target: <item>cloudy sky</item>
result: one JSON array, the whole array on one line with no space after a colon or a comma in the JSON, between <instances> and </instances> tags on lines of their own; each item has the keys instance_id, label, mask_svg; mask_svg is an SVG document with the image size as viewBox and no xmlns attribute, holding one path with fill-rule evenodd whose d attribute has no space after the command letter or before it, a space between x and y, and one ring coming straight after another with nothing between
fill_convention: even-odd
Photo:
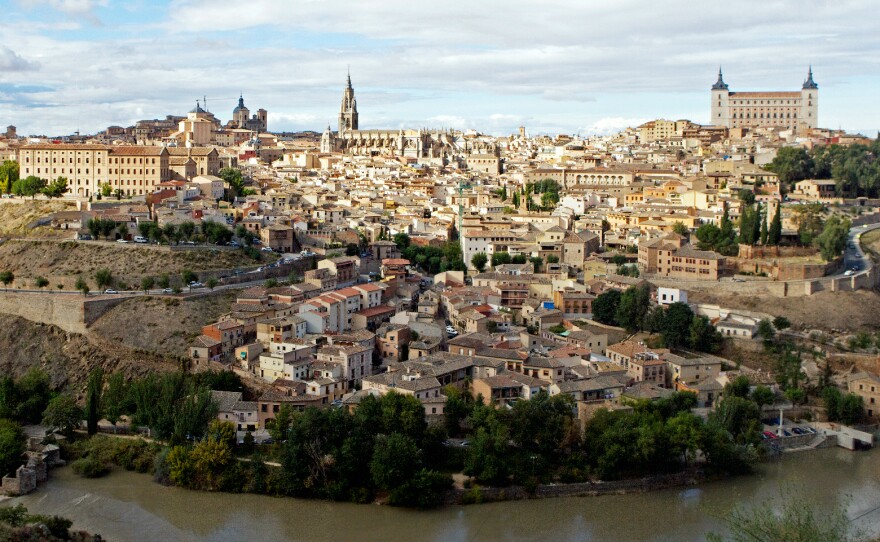
<instances>
[{"instance_id":1,"label":"cloudy sky","mask_svg":"<svg viewBox=\"0 0 880 542\"><path fill-rule=\"evenodd\" d=\"M112 125L130 126L137 120L187 112L205 95L209 110L226 122L241 91L249 109L267 108L271 131L318 130L335 123L348 65L357 96L361 128L451 127L504 135L524 124L530 133L607 133L653 118L682 118L708 122L710 87L721 64L731 90L798 90L811 63L821 91L820 125L875 135L880 126L880 59L875 2L862 1L767 0L734 2L558 0L554 2L499 0L424 2L409 0L125 0L1 0L4 23L0 28L0 125L15 124L21 134L66 135L78 130L89 134Z\"/></svg>"}]
</instances>

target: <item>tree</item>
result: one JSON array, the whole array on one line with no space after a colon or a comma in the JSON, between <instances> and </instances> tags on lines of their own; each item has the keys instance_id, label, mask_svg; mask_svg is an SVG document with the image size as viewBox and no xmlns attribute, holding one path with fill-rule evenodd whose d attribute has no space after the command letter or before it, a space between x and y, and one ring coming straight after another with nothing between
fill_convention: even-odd
<instances>
[{"instance_id":1,"label":"tree","mask_svg":"<svg viewBox=\"0 0 880 542\"><path fill-rule=\"evenodd\" d=\"M151 276L146 276L141 278L141 289L146 293L155 286L155 279Z\"/></svg>"},{"instance_id":2,"label":"tree","mask_svg":"<svg viewBox=\"0 0 880 542\"><path fill-rule=\"evenodd\" d=\"M548 264L558 263L559 261L559 257L551 254L547 256L546 260Z\"/></svg>"},{"instance_id":3,"label":"tree","mask_svg":"<svg viewBox=\"0 0 880 542\"><path fill-rule=\"evenodd\" d=\"M739 198L742 203L747 206L752 206L755 202L755 194L752 190L744 189L739 190Z\"/></svg>"},{"instance_id":4,"label":"tree","mask_svg":"<svg viewBox=\"0 0 880 542\"><path fill-rule=\"evenodd\" d=\"M68 180L64 177L58 177L56 180L46 186L42 191L45 196L50 199L62 197L68 190Z\"/></svg>"},{"instance_id":5,"label":"tree","mask_svg":"<svg viewBox=\"0 0 880 542\"><path fill-rule=\"evenodd\" d=\"M830 261L836 258L842 254L846 247L848 232L851 226L850 219L842 219L836 215L831 217L826 221L822 233L816 239L816 244L824 261Z\"/></svg>"},{"instance_id":6,"label":"tree","mask_svg":"<svg viewBox=\"0 0 880 542\"><path fill-rule=\"evenodd\" d=\"M778 330L783 330L789 328L791 325L790 321L786 317L782 316L778 316L773 319L772 323L774 328Z\"/></svg>"},{"instance_id":7,"label":"tree","mask_svg":"<svg viewBox=\"0 0 880 542\"><path fill-rule=\"evenodd\" d=\"M40 193L46 185L46 180L34 176L30 176L28 177L14 182L12 186L12 193L18 196L34 198L36 194Z\"/></svg>"},{"instance_id":8,"label":"tree","mask_svg":"<svg viewBox=\"0 0 880 542\"><path fill-rule=\"evenodd\" d=\"M690 232L689 228L681 221L676 221L673 225L672 230L674 233L683 236L688 236Z\"/></svg>"},{"instance_id":9,"label":"tree","mask_svg":"<svg viewBox=\"0 0 880 542\"><path fill-rule=\"evenodd\" d=\"M822 203L813 203L795 206L793 210L794 212L792 219L798 227L799 240L803 245L808 246L812 245L817 236L823 231L824 225L824 218L823 220L824 209Z\"/></svg>"},{"instance_id":10,"label":"tree","mask_svg":"<svg viewBox=\"0 0 880 542\"><path fill-rule=\"evenodd\" d=\"M61 394L51 400L43 414L43 423L51 428L55 429L68 437L72 435L74 429L78 427L81 423L83 418L83 411L76 403L73 397L68 394Z\"/></svg>"},{"instance_id":11,"label":"tree","mask_svg":"<svg viewBox=\"0 0 880 542\"><path fill-rule=\"evenodd\" d=\"M738 444L757 443L759 431L762 426L760 420L760 412L756 403L748 399L735 396L725 396L716 406L715 410L710 415L710 421L718 424L729 432Z\"/></svg>"},{"instance_id":12,"label":"tree","mask_svg":"<svg viewBox=\"0 0 880 542\"><path fill-rule=\"evenodd\" d=\"M690 307L686 303L677 302L671 304L666 308L661 331L665 345L670 348L677 348L689 343L690 330L694 315Z\"/></svg>"},{"instance_id":13,"label":"tree","mask_svg":"<svg viewBox=\"0 0 880 542\"><path fill-rule=\"evenodd\" d=\"M44 288L49 285L49 280L44 277L40 276L38 276L35 280L35 286L40 289Z\"/></svg>"},{"instance_id":14,"label":"tree","mask_svg":"<svg viewBox=\"0 0 880 542\"><path fill-rule=\"evenodd\" d=\"M15 418L25 424L35 424L39 423L47 406L50 401L51 395L49 377L47 373L37 368L31 368L18 381L16 385L16 393L19 399L16 408Z\"/></svg>"},{"instance_id":15,"label":"tree","mask_svg":"<svg viewBox=\"0 0 880 542\"><path fill-rule=\"evenodd\" d=\"M4 160L0 168L0 192L5 193L10 193L15 182L19 180L19 166L18 162L11 160Z\"/></svg>"},{"instance_id":16,"label":"tree","mask_svg":"<svg viewBox=\"0 0 880 542\"><path fill-rule=\"evenodd\" d=\"M529 261L533 264L535 272L536 273L540 273L543 265L543 260L544 259L539 256L535 256L537 257L533 257L529 258Z\"/></svg>"},{"instance_id":17,"label":"tree","mask_svg":"<svg viewBox=\"0 0 880 542\"><path fill-rule=\"evenodd\" d=\"M13 272L8 270L0 272L0 280L4 285L4 289L8 289L8 285L12 283L15 279L15 276Z\"/></svg>"},{"instance_id":18,"label":"tree","mask_svg":"<svg viewBox=\"0 0 880 542\"><path fill-rule=\"evenodd\" d=\"M96 367L89 374L87 388L86 410L87 430L89 435L93 435L97 433L98 427L98 423L101 417L101 398L103 390L104 376L103 371L100 367Z\"/></svg>"},{"instance_id":19,"label":"tree","mask_svg":"<svg viewBox=\"0 0 880 542\"><path fill-rule=\"evenodd\" d=\"M20 425L14 421L9 419L0 419L0 472L3 472L2 476L13 476L17 468L23 463L22 456L26 449L26 438Z\"/></svg>"},{"instance_id":20,"label":"tree","mask_svg":"<svg viewBox=\"0 0 880 542\"><path fill-rule=\"evenodd\" d=\"M403 251L411 246L411 239L409 235L403 232L399 232L393 236L393 241L397 246L399 250Z\"/></svg>"},{"instance_id":21,"label":"tree","mask_svg":"<svg viewBox=\"0 0 880 542\"><path fill-rule=\"evenodd\" d=\"M97 286L100 291L110 286L113 282L113 278L112 274L109 269L105 268L99 268L95 273L94 279Z\"/></svg>"},{"instance_id":22,"label":"tree","mask_svg":"<svg viewBox=\"0 0 880 542\"><path fill-rule=\"evenodd\" d=\"M705 316L694 316L689 329L689 344L691 348L703 352L716 353L722 345L723 337Z\"/></svg>"},{"instance_id":23,"label":"tree","mask_svg":"<svg viewBox=\"0 0 880 542\"><path fill-rule=\"evenodd\" d=\"M218 280L214 277L209 277L206 282L206 286L212 291L218 284Z\"/></svg>"},{"instance_id":24,"label":"tree","mask_svg":"<svg viewBox=\"0 0 880 542\"><path fill-rule=\"evenodd\" d=\"M387 436L381 435L376 440L372 459L370 463L370 471L373 481L380 490L392 492L398 491L409 483L421 466L421 453L415 442L406 435L399 433L393 433Z\"/></svg>"},{"instance_id":25,"label":"tree","mask_svg":"<svg viewBox=\"0 0 880 542\"><path fill-rule=\"evenodd\" d=\"M811 174L813 167L813 162L806 150L802 147L783 147L778 150L776 155L772 161L764 167L766 169L776 173L781 183L788 185L806 178Z\"/></svg>"},{"instance_id":26,"label":"tree","mask_svg":"<svg viewBox=\"0 0 880 542\"><path fill-rule=\"evenodd\" d=\"M775 330L772 324L769 320L761 320L758 325L757 331L757 335L763 339L765 343L769 343L773 341L775 337Z\"/></svg>"},{"instance_id":27,"label":"tree","mask_svg":"<svg viewBox=\"0 0 880 542\"><path fill-rule=\"evenodd\" d=\"M509 252L503 251L494 252L491 257L491 264L493 268L494 268L500 265L510 264L512 262L512 258Z\"/></svg>"},{"instance_id":28,"label":"tree","mask_svg":"<svg viewBox=\"0 0 880 542\"><path fill-rule=\"evenodd\" d=\"M751 399L761 408L764 406L773 404L775 400L775 396L771 389L763 385L758 385L751 395Z\"/></svg>"},{"instance_id":29,"label":"tree","mask_svg":"<svg viewBox=\"0 0 880 542\"><path fill-rule=\"evenodd\" d=\"M90 290L90 289L86 281L83 277L78 277L75 284L75 288L83 293L84 296L87 296Z\"/></svg>"},{"instance_id":30,"label":"tree","mask_svg":"<svg viewBox=\"0 0 880 542\"><path fill-rule=\"evenodd\" d=\"M593 301L592 306L592 313L594 320L607 325L617 325L616 315L621 297L621 291L614 289L610 289L596 297Z\"/></svg>"},{"instance_id":31,"label":"tree","mask_svg":"<svg viewBox=\"0 0 880 542\"><path fill-rule=\"evenodd\" d=\"M625 290L621 296L617 311L615 316L619 325L632 332L644 329L644 323L650 304L650 288L646 283L638 286L632 286Z\"/></svg>"},{"instance_id":32,"label":"tree","mask_svg":"<svg viewBox=\"0 0 880 542\"><path fill-rule=\"evenodd\" d=\"M768 245L769 232L768 227L767 212L765 207L763 214L762 212L759 218L760 222L760 228L759 237L761 245Z\"/></svg>"},{"instance_id":33,"label":"tree","mask_svg":"<svg viewBox=\"0 0 880 542\"><path fill-rule=\"evenodd\" d=\"M486 253L480 252L473 255L471 259L471 263L476 269L478 273L482 273L484 270L488 260Z\"/></svg>"},{"instance_id":34,"label":"tree","mask_svg":"<svg viewBox=\"0 0 880 542\"><path fill-rule=\"evenodd\" d=\"M724 389L724 397L735 397L746 398L749 396L750 382L749 378L744 375L739 375L732 381L727 384Z\"/></svg>"},{"instance_id":35,"label":"tree","mask_svg":"<svg viewBox=\"0 0 880 542\"><path fill-rule=\"evenodd\" d=\"M765 502L758 503L748 507L736 506L720 518L729 532L725 537L715 533L709 533L706 538L710 542L769 542L786 541L809 542L855 542L861 539L860 534L854 532L845 505L821 506L809 496L813 493L806 488L797 488L793 486L785 489L779 498Z\"/></svg>"},{"instance_id":36,"label":"tree","mask_svg":"<svg viewBox=\"0 0 880 542\"><path fill-rule=\"evenodd\" d=\"M772 246L778 246L781 240L781 204L777 204L775 210L773 218L768 228L767 240L766 244Z\"/></svg>"},{"instance_id":37,"label":"tree","mask_svg":"<svg viewBox=\"0 0 880 542\"><path fill-rule=\"evenodd\" d=\"M183 221L178 226L178 233L184 241L189 241L193 236L195 232L195 224L191 221Z\"/></svg>"},{"instance_id":38,"label":"tree","mask_svg":"<svg viewBox=\"0 0 880 542\"><path fill-rule=\"evenodd\" d=\"M241 170L237 168L225 167L218 171L218 176L224 180L228 185L226 192L227 198L230 201L243 194L244 188L244 182Z\"/></svg>"},{"instance_id":39,"label":"tree","mask_svg":"<svg viewBox=\"0 0 880 542\"><path fill-rule=\"evenodd\" d=\"M107 198L111 196L113 192L113 190L110 184L108 183L104 183L100 185L101 192L100 193L101 197Z\"/></svg>"},{"instance_id":40,"label":"tree","mask_svg":"<svg viewBox=\"0 0 880 542\"><path fill-rule=\"evenodd\" d=\"M194 282L198 282L198 276L192 271L188 269L184 269L181 273L181 277L183 284L188 285Z\"/></svg>"},{"instance_id":41,"label":"tree","mask_svg":"<svg viewBox=\"0 0 880 542\"><path fill-rule=\"evenodd\" d=\"M121 372L111 374L107 382L107 388L103 395L104 414L107 420L115 426L118 421L123 415L129 414L133 411L134 406L130 399L129 385L126 381L124 376Z\"/></svg>"},{"instance_id":42,"label":"tree","mask_svg":"<svg viewBox=\"0 0 880 542\"><path fill-rule=\"evenodd\" d=\"M165 289L169 288L170 284L170 278L168 274L164 273L158 278L157 283L160 288Z\"/></svg>"}]
</instances>

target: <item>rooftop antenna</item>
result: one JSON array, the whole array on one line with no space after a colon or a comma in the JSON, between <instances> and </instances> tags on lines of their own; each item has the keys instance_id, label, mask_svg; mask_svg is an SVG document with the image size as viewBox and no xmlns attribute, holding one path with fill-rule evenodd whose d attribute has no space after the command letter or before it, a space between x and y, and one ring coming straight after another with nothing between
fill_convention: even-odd
<instances>
[{"instance_id":1,"label":"rooftop antenna","mask_svg":"<svg viewBox=\"0 0 880 542\"><path fill-rule=\"evenodd\" d=\"M203 95L203 107L207 113L207 111L208 111L206 99L206 95Z\"/></svg>"}]
</instances>

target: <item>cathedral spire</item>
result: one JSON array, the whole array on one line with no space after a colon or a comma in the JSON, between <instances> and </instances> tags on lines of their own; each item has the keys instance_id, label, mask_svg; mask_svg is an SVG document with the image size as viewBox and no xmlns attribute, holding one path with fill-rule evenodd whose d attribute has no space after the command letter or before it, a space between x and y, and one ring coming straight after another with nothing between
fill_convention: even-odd
<instances>
[{"instance_id":1,"label":"cathedral spire","mask_svg":"<svg viewBox=\"0 0 880 542\"><path fill-rule=\"evenodd\" d=\"M721 66L719 66L718 79L714 85L712 86L712 90L728 90L728 86L723 80L723 78Z\"/></svg>"},{"instance_id":2,"label":"cathedral spire","mask_svg":"<svg viewBox=\"0 0 880 542\"><path fill-rule=\"evenodd\" d=\"M808 77L805 81L802 88L806 90L809 89L818 89L818 85L813 80L812 68L810 64L808 73Z\"/></svg>"}]
</instances>

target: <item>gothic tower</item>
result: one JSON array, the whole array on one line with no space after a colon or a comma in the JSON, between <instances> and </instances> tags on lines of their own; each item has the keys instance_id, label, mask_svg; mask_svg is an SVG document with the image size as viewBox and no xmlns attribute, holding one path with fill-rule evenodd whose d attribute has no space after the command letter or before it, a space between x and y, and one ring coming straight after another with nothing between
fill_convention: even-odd
<instances>
[{"instance_id":1,"label":"gothic tower","mask_svg":"<svg viewBox=\"0 0 880 542\"><path fill-rule=\"evenodd\" d=\"M709 124L721 126L730 126L729 117L729 87L723 80L721 68L719 66L718 78L716 82L711 88L711 116Z\"/></svg>"},{"instance_id":2,"label":"gothic tower","mask_svg":"<svg viewBox=\"0 0 880 542\"><path fill-rule=\"evenodd\" d=\"M801 95L801 106L800 123L804 125L808 128L818 128L818 86L813 79L812 69L810 65L807 78L802 86Z\"/></svg>"},{"instance_id":3,"label":"gothic tower","mask_svg":"<svg viewBox=\"0 0 880 542\"><path fill-rule=\"evenodd\" d=\"M338 131L341 135L344 131L358 130L358 116L356 100L354 96L354 92L349 74L347 80L347 85L344 91L339 116L339 126Z\"/></svg>"}]
</instances>

